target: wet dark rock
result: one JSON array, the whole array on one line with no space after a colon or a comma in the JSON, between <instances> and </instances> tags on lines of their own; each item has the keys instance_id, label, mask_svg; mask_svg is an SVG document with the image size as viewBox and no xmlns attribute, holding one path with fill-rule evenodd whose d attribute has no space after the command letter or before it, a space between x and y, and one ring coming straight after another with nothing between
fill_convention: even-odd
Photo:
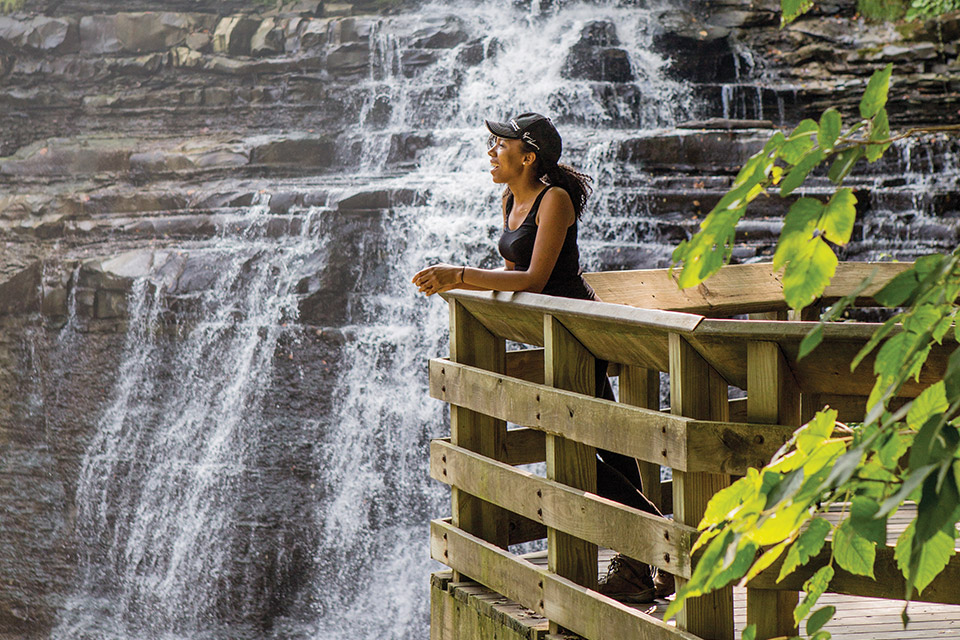
<instances>
[{"instance_id":1,"label":"wet dark rock","mask_svg":"<svg viewBox=\"0 0 960 640\"><path fill-rule=\"evenodd\" d=\"M776 25L779 21L779 16L777 12L771 11L744 10L730 7L725 7L718 10L713 10L707 21L710 25L728 28L744 28Z\"/></svg>"},{"instance_id":2,"label":"wet dark rock","mask_svg":"<svg viewBox=\"0 0 960 640\"><path fill-rule=\"evenodd\" d=\"M130 13L104 14L83 16L80 20L79 29L81 51L86 54L104 54L125 52L134 53L166 50L183 42L190 33L212 26L211 15L167 12L128 12Z\"/></svg>"},{"instance_id":3,"label":"wet dark rock","mask_svg":"<svg viewBox=\"0 0 960 640\"><path fill-rule=\"evenodd\" d=\"M384 128L389 122L393 110L388 96L384 95L378 95L364 117L362 122L367 126L374 128Z\"/></svg>"},{"instance_id":4,"label":"wet dark rock","mask_svg":"<svg viewBox=\"0 0 960 640\"><path fill-rule=\"evenodd\" d=\"M42 269L42 265L38 262L0 283L0 315L7 314L19 314L35 312L39 310L41 300L39 295Z\"/></svg>"},{"instance_id":5,"label":"wet dark rock","mask_svg":"<svg viewBox=\"0 0 960 640\"><path fill-rule=\"evenodd\" d=\"M262 143L253 147L251 151L251 163L259 165L285 165L294 164L307 167L323 167L330 166L335 158L335 143L330 139L307 138L285 138Z\"/></svg>"},{"instance_id":6,"label":"wet dark rock","mask_svg":"<svg viewBox=\"0 0 960 640\"><path fill-rule=\"evenodd\" d=\"M607 21L592 21L582 28L578 42L570 49L562 71L566 77L603 82L631 82L634 78L627 51L616 47L619 43L614 24Z\"/></svg>"},{"instance_id":7,"label":"wet dark rock","mask_svg":"<svg viewBox=\"0 0 960 640\"><path fill-rule=\"evenodd\" d=\"M463 28L463 24L456 20L448 20L438 27L426 27L413 35L412 47L424 49L450 49L466 41L468 37Z\"/></svg>"},{"instance_id":8,"label":"wet dark rock","mask_svg":"<svg viewBox=\"0 0 960 640\"><path fill-rule=\"evenodd\" d=\"M439 57L436 51L421 49L404 49L401 54L401 65L404 75L408 77L412 76L420 72L423 68L436 62Z\"/></svg>"},{"instance_id":9,"label":"wet dark rock","mask_svg":"<svg viewBox=\"0 0 960 640\"><path fill-rule=\"evenodd\" d=\"M729 40L730 32L728 28L704 24L692 14L679 10L669 10L660 13L659 28L663 30L653 36L653 48L669 58L669 72L674 78L696 82L728 82L736 78L738 64Z\"/></svg>"},{"instance_id":10,"label":"wet dark rock","mask_svg":"<svg viewBox=\"0 0 960 640\"><path fill-rule=\"evenodd\" d=\"M591 21L582 28L580 35L579 44L589 45L597 47L614 47L620 44L615 25L609 21Z\"/></svg>"},{"instance_id":11,"label":"wet dark rock","mask_svg":"<svg viewBox=\"0 0 960 640\"><path fill-rule=\"evenodd\" d=\"M476 39L462 46L457 55L457 63L461 66L474 66L480 64L485 58L485 45L483 39Z\"/></svg>"},{"instance_id":12,"label":"wet dark rock","mask_svg":"<svg viewBox=\"0 0 960 640\"><path fill-rule=\"evenodd\" d=\"M251 42L261 25L260 21L241 15L237 15L223 18L219 21L213 34L213 52L228 54L232 56L243 55L249 55L251 51Z\"/></svg>"},{"instance_id":13,"label":"wet dark rock","mask_svg":"<svg viewBox=\"0 0 960 640\"><path fill-rule=\"evenodd\" d=\"M78 24L75 19L37 16L27 20L22 20L9 16L0 15L0 52L5 48L20 49L61 54L79 51L80 43Z\"/></svg>"},{"instance_id":14,"label":"wet dark rock","mask_svg":"<svg viewBox=\"0 0 960 640\"><path fill-rule=\"evenodd\" d=\"M266 18L259 26L257 30L252 37L250 46L252 55L256 56L275 55L283 52L285 40L283 28L272 18Z\"/></svg>"},{"instance_id":15,"label":"wet dark rock","mask_svg":"<svg viewBox=\"0 0 960 640\"><path fill-rule=\"evenodd\" d=\"M331 74L340 76L364 73L368 70L370 57L369 44L361 42L351 42L334 47L327 52L326 65L328 70Z\"/></svg>"}]
</instances>

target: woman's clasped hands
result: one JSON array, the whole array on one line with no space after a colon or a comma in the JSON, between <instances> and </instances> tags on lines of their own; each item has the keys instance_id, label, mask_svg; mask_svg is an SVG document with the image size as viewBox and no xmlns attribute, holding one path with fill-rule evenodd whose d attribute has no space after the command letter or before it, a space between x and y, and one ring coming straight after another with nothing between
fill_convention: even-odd
<instances>
[{"instance_id":1,"label":"woman's clasped hands","mask_svg":"<svg viewBox=\"0 0 960 640\"><path fill-rule=\"evenodd\" d=\"M413 275L412 282L422 292L428 296L455 288L463 282L462 278L464 267L440 263L426 268Z\"/></svg>"}]
</instances>

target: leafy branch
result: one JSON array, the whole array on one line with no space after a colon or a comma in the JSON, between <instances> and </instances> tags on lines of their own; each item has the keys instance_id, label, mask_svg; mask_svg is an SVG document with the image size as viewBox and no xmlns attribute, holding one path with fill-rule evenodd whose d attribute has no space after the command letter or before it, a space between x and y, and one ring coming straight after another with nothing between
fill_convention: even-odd
<instances>
[{"instance_id":1,"label":"leafy branch","mask_svg":"<svg viewBox=\"0 0 960 640\"><path fill-rule=\"evenodd\" d=\"M917 503L916 516L897 540L893 557L905 579L904 599L908 602L942 572L954 554L960 500L960 348L952 351L944 377L899 409L892 411L890 402L910 379L916 381L934 346L951 337L959 343L960 249L951 254L923 256L874 295L879 305L902 310L882 325L851 362L851 372L873 353L875 382L867 401L865 421L850 432L837 422L837 412L826 407L798 430L765 467L754 470L713 497L704 514L695 548L701 552L693 573L666 612L675 616L687 599L738 582L743 586L779 561L778 583L804 565L816 562L816 569L803 585L805 595L793 612L796 625L806 618L806 634L813 640L829 640L830 634L822 628L836 613L832 605L813 610L838 570L873 578L877 546L886 544L888 518L907 501ZM701 283L730 259L736 226L750 202L779 188L780 197L791 196L817 167L829 165L827 176L837 188L826 201L813 197L797 198L787 213L774 257L774 269L783 269L784 294L789 306L799 310L820 296L836 270L837 259L832 247L848 243L856 216L856 197L842 184L860 159L876 162L893 142L926 133L960 130L960 126L917 128L891 136L886 108L892 65L872 75L859 105L860 119L844 132L840 113L830 108L817 120L804 120L788 136L779 131L743 165L732 186L703 221L697 234L677 247L672 257L681 289ZM818 326L800 343L800 358L816 348L822 339L824 324L837 319L869 282L869 277L860 287L825 311ZM784 25L811 8L810 0L782 0ZM843 506L835 523L825 517L833 504ZM744 630L744 640L755 638L755 626ZM824 552L827 536L833 536L828 552Z\"/></svg>"}]
</instances>

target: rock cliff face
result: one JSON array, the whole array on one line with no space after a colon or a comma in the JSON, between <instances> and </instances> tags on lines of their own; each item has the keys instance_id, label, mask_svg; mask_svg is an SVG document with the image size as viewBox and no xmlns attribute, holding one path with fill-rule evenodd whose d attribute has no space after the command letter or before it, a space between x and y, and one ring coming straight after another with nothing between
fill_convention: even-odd
<instances>
[{"instance_id":1,"label":"rock cliff face","mask_svg":"<svg viewBox=\"0 0 960 640\"><path fill-rule=\"evenodd\" d=\"M478 220L477 207L495 210L494 195L483 179L480 120L526 105L551 114L565 136L566 154L598 176L598 192L581 231L588 269L660 267L729 185L738 166L770 135L769 125L790 126L835 104L851 119L867 76L890 60L896 67L889 111L894 127L957 122L960 105L959 16L900 28L867 25L854 16L853 1L818 3L818 13L781 30L774 0L697 3L503 3L495 5L354 5L301 1L274 9L246 1L94 2L49 0L0 20L0 493L0 635L26 638L183 637L423 637L427 599L421 522L444 511L442 492L425 482L423 444L443 428L439 408L423 408L423 358L442 353L443 304L416 299L403 283L421 263L441 259L492 265L496 219ZM847 258L864 259L952 249L957 243L957 138L932 137L898 147L853 177L861 216ZM770 256L784 209L775 198L756 203L739 234L735 260ZM343 610L377 604L385 615L366 626L343 617ZM539 48L524 48L524 27L550 42ZM411 597L404 583L420 580L424 589Z\"/></svg>"}]
</instances>

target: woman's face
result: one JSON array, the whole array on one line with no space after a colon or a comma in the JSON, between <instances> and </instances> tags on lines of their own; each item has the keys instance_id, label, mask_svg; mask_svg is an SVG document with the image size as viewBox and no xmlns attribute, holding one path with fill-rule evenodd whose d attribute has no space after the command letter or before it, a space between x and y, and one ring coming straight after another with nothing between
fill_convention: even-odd
<instances>
[{"instance_id":1,"label":"woman's face","mask_svg":"<svg viewBox=\"0 0 960 640\"><path fill-rule=\"evenodd\" d=\"M521 176L525 167L533 161L535 154L528 152L524 152L522 148L523 144L520 140L502 138L491 135L488 153L492 167L490 172L494 183L507 183Z\"/></svg>"}]
</instances>

